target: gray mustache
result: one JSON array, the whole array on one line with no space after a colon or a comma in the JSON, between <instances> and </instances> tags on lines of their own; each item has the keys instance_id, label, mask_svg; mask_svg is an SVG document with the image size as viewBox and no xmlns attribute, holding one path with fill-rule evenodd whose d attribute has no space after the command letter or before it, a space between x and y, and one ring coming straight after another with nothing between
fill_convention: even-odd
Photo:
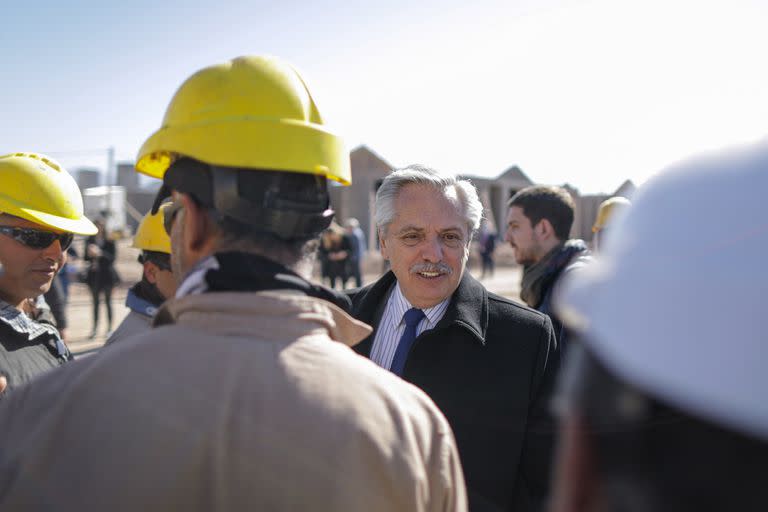
<instances>
[{"instance_id":1,"label":"gray mustache","mask_svg":"<svg viewBox=\"0 0 768 512\"><path fill-rule=\"evenodd\" d=\"M454 271L447 264L441 263L419 263L414 265L410 269L410 273L429 272L436 272L444 274L450 274Z\"/></svg>"}]
</instances>

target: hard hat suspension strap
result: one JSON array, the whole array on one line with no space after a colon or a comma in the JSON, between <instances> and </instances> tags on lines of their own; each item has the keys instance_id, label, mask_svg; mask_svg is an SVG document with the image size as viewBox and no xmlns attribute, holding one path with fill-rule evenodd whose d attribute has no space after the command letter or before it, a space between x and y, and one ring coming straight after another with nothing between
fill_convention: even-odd
<instances>
[{"instance_id":1,"label":"hard hat suspension strap","mask_svg":"<svg viewBox=\"0 0 768 512\"><path fill-rule=\"evenodd\" d=\"M280 179L285 173L266 171L275 178L261 191L262 199L260 203L243 197L238 185L242 173L251 171L220 167L212 167L213 193L213 205L216 211L239 222L253 226L258 230L272 233L282 239L288 240L312 237L328 227L331 223L334 213L330 208L327 194L315 196L311 202L297 200L284 197L285 191L280 188ZM325 202L325 208L318 212L318 206Z\"/></svg>"}]
</instances>

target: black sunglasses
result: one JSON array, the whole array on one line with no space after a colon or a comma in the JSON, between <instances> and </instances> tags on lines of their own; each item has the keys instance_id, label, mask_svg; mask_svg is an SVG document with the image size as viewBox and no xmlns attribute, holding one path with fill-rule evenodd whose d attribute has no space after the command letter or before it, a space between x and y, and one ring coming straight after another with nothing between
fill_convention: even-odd
<instances>
[{"instance_id":1,"label":"black sunglasses","mask_svg":"<svg viewBox=\"0 0 768 512\"><path fill-rule=\"evenodd\" d=\"M33 249L44 249L50 246L54 241L59 240L62 251L66 251L72 243L74 237L73 233L58 233L30 228L26 228L7 226L0 226L0 233L10 237L22 244Z\"/></svg>"},{"instance_id":2,"label":"black sunglasses","mask_svg":"<svg viewBox=\"0 0 768 512\"><path fill-rule=\"evenodd\" d=\"M166 233L170 236L173 223L177 213L183 208L183 203L178 202L173 202L168 206L163 209L163 225Z\"/></svg>"}]
</instances>

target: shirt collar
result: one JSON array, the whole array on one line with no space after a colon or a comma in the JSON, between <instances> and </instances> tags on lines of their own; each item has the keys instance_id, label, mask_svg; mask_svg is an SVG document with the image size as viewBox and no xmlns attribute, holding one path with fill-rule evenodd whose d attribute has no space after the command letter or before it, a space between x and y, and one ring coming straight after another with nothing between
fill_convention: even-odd
<instances>
[{"instance_id":1,"label":"shirt collar","mask_svg":"<svg viewBox=\"0 0 768 512\"><path fill-rule=\"evenodd\" d=\"M181 298L188 295L193 295L205 292L209 288L205 280L205 276L208 270L221 268L215 256L212 255L201 260L189 271L176 291L175 298Z\"/></svg>"},{"instance_id":2,"label":"shirt collar","mask_svg":"<svg viewBox=\"0 0 768 512\"><path fill-rule=\"evenodd\" d=\"M444 316L439 322L440 328L455 325L465 329L480 343L484 344L485 335L488 325L489 294L482 284L473 278L468 271L465 271L460 283L450 300ZM353 313L355 317L371 325L378 324L377 312L380 304L389 304L387 296L393 292L397 282L394 273L390 270L376 282L360 292L353 308Z\"/></svg>"},{"instance_id":3,"label":"shirt collar","mask_svg":"<svg viewBox=\"0 0 768 512\"><path fill-rule=\"evenodd\" d=\"M137 313L151 318L157 313L158 307L148 301L137 296L133 290L129 290L127 294L125 303L128 308Z\"/></svg>"},{"instance_id":4,"label":"shirt collar","mask_svg":"<svg viewBox=\"0 0 768 512\"><path fill-rule=\"evenodd\" d=\"M69 352L62 340L57 329L50 324L38 322L31 318L26 314L10 304L0 299L0 320L12 329L19 334L24 335L30 340L42 335L48 335L54 337L56 341L56 347L60 356L64 357ZM48 307L41 295L36 301L36 308Z\"/></svg>"},{"instance_id":5,"label":"shirt collar","mask_svg":"<svg viewBox=\"0 0 768 512\"><path fill-rule=\"evenodd\" d=\"M410 309L415 307L404 297L398 281L395 286L390 297L390 301L392 304L392 311L393 317L397 319L398 324L403 321L404 314ZM443 316L447 308L450 301L450 297L432 307L423 309L422 310L427 320L429 328L433 328Z\"/></svg>"}]
</instances>

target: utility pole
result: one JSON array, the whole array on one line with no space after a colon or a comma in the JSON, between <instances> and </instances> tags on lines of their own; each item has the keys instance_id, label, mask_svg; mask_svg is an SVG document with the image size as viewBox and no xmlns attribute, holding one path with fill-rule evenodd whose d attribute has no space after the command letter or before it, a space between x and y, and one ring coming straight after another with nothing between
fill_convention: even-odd
<instances>
[{"instance_id":1,"label":"utility pole","mask_svg":"<svg viewBox=\"0 0 768 512\"><path fill-rule=\"evenodd\" d=\"M115 151L113 146L110 146L107 150L107 165L106 180L107 202L106 208L107 210L105 224L114 224L109 222L109 221L113 214L112 203L112 193L113 177L115 157L114 154Z\"/></svg>"}]
</instances>

